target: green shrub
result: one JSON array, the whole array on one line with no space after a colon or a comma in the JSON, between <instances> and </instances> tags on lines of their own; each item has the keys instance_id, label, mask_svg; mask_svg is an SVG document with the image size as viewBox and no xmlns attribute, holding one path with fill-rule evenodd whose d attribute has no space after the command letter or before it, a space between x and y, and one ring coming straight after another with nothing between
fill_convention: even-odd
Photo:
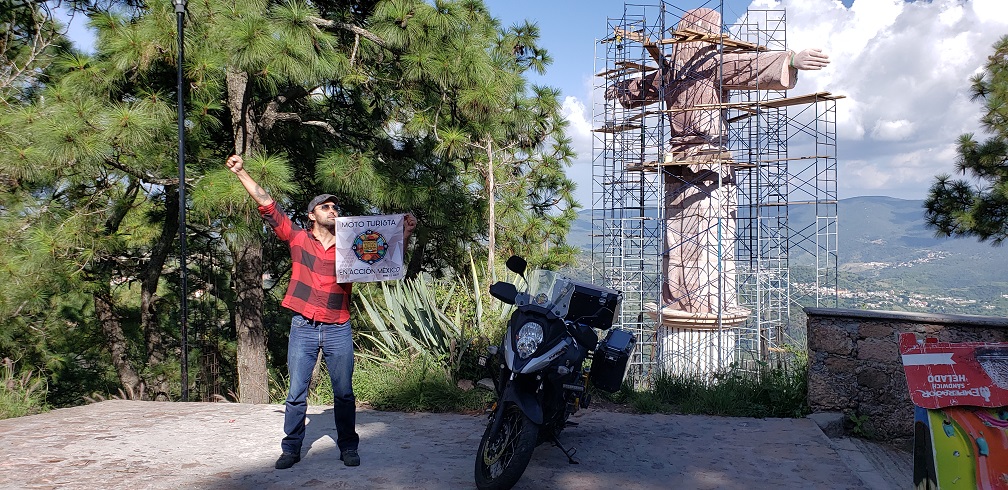
<instances>
[{"instance_id":1,"label":"green shrub","mask_svg":"<svg viewBox=\"0 0 1008 490\"><path fill-rule=\"evenodd\" d=\"M859 414L855 412L848 414L848 419L845 423L846 430L858 437L869 439L876 439L875 431L872 429L871 420L869 416L865 414Z\"/></svg>"},{"instance_id":2,"label":"green shrub","mask_svg":"<svg viewBox=\"0 0 1008 490\"><path fill-rule=\"evenodd\" d=\"M40 413L47 410L46 401L47 390L46 380L40 376L35 376L31 370L17 374L13 361L5 357L2 362L3 368L0 376L0 419L5 419Z\"/></svg>"}]
</instances>

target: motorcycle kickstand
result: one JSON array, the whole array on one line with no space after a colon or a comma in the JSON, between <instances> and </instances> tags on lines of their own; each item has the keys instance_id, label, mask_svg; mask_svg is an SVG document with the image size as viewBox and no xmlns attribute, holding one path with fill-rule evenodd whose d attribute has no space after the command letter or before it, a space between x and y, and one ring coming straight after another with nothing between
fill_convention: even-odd
<instances>
[{"instance_id":1,"label":"motorcycle kickstand","mask_svg":"<svg viewBox=\"0 0 1008 490\"><path fill-rule=\"evenodd\" d=\"M558 438L554 436L552 440L553 444L557 447L561 449L568 458L570 464L580 464L578 460L573 459L573 455L577 452L576 448L567 449L559 442Z\"/></svg>"}]
</instances>

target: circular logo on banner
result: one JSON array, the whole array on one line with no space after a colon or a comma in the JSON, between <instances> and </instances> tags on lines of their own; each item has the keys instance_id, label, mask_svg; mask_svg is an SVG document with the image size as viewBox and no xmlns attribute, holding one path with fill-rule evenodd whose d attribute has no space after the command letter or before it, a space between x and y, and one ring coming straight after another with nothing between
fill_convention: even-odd
<instances>
[{"instance_id":1,"label":"circular logo on banner","mask_svg":"<svg viewBox=\"0 0 1008 490\"><path fill-rule=\"evenodd\" d=\"M386 254L388 249L388 245L384 237L379 233L372 230L368 230L355 237L352 248L357 258L367 264L371 265L383 259Z\"/></svg>"}]
</instances>

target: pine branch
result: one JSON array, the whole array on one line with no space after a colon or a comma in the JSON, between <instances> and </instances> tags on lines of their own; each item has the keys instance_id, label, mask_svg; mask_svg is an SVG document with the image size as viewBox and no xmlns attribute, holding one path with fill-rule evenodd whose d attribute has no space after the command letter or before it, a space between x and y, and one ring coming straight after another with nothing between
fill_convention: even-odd
<instances>
[{"instance_id":1,"label":"pine branch","mask_svg":"<svg viewBox=\"0 0 1008 490\"><path fill-rule=\"evenodd\" d=\"M323 121L318 121L312 120L314 121L303 121L302 123L303 125L314 126L320 127L327 131L331 135L336 136L338 133L332 125L327 122Z\"/></svg>"},{"instance_id":2,"label":"pine branch","mask_svg":"<svg viewBox=\"0 0 1008 490\"><path fill-rule=\"evenodd\" d=\"M332 29L341 29L348 30L377 44L382 47L386 47L386 42L373 33L358 26L342 22L334 21L317 17L308 17L308 21L317 26Z\"/></svg>"},{"instance_id":3,"label":"pine branch","mask_svg":"<svg viewBox=\"0 0 1008 490\"><path fill-rule=\"evenodd\" d=\"M301 86L293 86L287 93L278 95L267 103L259 122L259 127L268 132L277 121L292 121L301 122L300 116L296 113L280 112L279 107L289 100L307 96L310 92Z\"/></svg>"},{"instance_id":4,"label":"pine branch","mask_svg":"<svg viewBox=\"0 0 1008 490\"><path fill-rule=\"evenodd\" d=\"M105 160L106 164L140 180L150 183L165 186L171 186L178 185L180 179L176 178L161 178L147 172L139 172L121 163L114 159L110 158Z\"/></svg>"}]
</instances>

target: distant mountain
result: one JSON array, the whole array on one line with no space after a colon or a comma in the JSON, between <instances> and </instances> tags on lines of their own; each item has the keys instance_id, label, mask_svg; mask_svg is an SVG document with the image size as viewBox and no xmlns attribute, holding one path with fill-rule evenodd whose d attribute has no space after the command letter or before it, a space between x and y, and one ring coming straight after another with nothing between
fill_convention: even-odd
<instances>
[{"instance_id":1,"label":"distant mountain","mask_svg":"<svg viewBox=\"0 0 1008 490\"><path fill-rule=\"evenodd\" d=\"M841 290L850 292L841 294L841 306L916 311L963 313L1008 316L1008 278L1003 271L1008 270L1008 249L970 239L937 238L933 230L925 227L923 201L876 196L844 199L838 202L838 252ZM591 255L592 210L583 210L572 227L568 239L571 244L581 247L586 260ZM796 206L788 212L794 223L812 222L813 216L808 206Z\"/></svg>"},{"instance_id":2,"label":"distant mountain","mask_svg":"<svg viewBox=\"0 0 1008 490\"><path fill-rule=\"evenodd\" d=\"M1008 249L968 238L937 238L933 229L927 228L924 222L923 200L904 200L886 197L858 197L840 201L838 211L840 227L839 252L841 270L856 272L874 271L878 276L886 276L885 271L919 268L913 276L922 283L928 282L954 288L968 287L986 283L1001 283L1006 280L1003 272L1008 264Z\"/></svg>"},{"instance_id":3,"label":"distant mountain","mask_svg":"<svg viewBox=\"0 0 1008 490\"><path fill-rule=\"evenodd\" d=\"M898 199L887 197L859 197L840 201L838 211L840 226L840 242L844 251L840 254L844 263L891 261L912 258L907 256L923 249L954 251L958 253L987 254L998 249L987 243L980 243L973 239L936 238L934 230L925 227L923 201Z\"/></svg>"}]
</instances>

